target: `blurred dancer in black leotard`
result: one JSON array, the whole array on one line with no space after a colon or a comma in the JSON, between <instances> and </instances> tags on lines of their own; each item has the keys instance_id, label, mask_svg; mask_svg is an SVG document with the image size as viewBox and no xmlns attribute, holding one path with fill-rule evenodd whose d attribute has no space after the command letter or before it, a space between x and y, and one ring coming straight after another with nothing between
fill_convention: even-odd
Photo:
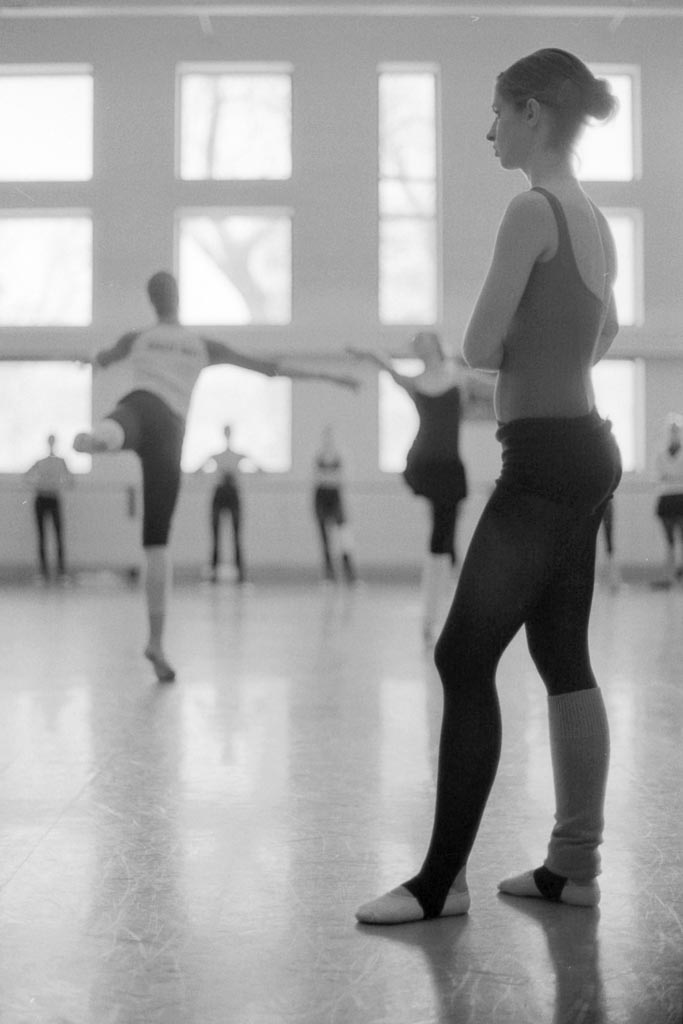
<instances>
[{"instance_id":1,"label":"blurred dancer in black leotard","mask_svg":"<svg viewBox=\"0 0 683 1024\"><path fill-rule=\"evenodd\" d=\"M354 563L352 534L347 519L343 493L343 460L336 444L332 427L328 425L323 430L320 447L315 457L314 466L315 481L314 494L314 511L319 530L322 549L324 579L332 581L336 579L335 555L339 550L344 578L349 584L356 581L356 573Z\"/></svg>"},{"instance_id":2,"label":"blurred dancer in black leotard","mask_svg":"<svg viewBox=\"0 0 683 1024\"><path fill-rule=\"evenodd\" d=\"M671 413L666 417L664 442L656 457L656 471L659 482L658 495L655 511L661 523L666 549L665 572L661 579L654 581L653 586L659 589L668 589L683 576L683 418L677 413ZM676 548L678 539L680 564L677 564Z\"/></svg>"},{"instance_id":3,"label":"blurred dancer in black leotard","mask_svg":"<svg viewBox=\"0 0 683 1024\"><path fill-rule=\"evenodd\" d=\"M413 341L414 354L425 364L423 372L412 378L396 372L389 358L371 351L348 349L352 354L372 362L389 373L395 382L402 387L414 403L419 417L419 429L407 457L404 477L411 490L428 501L431 515L431 532L422 574L423 612L422 622L424 639L428 643L433 641L441 628L446 597L450 599L454 587L453 568L457 564L456 527L459 504L467 495L466 472L458 450L461 416L461 393L457 381L454 361L447 359L439 336L430 330L417 333Z\"/></svg>"}]
</instances>

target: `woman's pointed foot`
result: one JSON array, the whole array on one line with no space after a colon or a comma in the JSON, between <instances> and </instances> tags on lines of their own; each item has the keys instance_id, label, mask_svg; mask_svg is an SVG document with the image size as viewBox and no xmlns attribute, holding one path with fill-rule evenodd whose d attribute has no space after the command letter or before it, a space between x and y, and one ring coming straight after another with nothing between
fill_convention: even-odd
<instances>
[{"instance_id":1,"label":"woman's pointed foot","mask_svg":"<svg viewBox=\"0 0 683 1024\"><path fill-rule=\"evenodd\" d=\"M356 912L356 919L363 924L387 925L416 922L425 919L425 912L420 903L405 886L400 886L383 895L362 905ZM439 917L445 917L466 914L470 907L469 890L451 888Z\"/></svg>"},{"instance_id":2,"label":"woman's pointed foot","mask_svg":"<svg viewBox=\"0 0 683 1024\"><path fill-rule=\"evenodd\" d=\"M175 671L166 660L162 653L148 646L144 651L144 655L152 664L159 682L171 682L175 680L176 676Z\"/></svg>"},{"instance_id":3,"label":"woman's pointed foot","mask_svg":"<svg viewBox=\"0 0 683 1024\"><path fill-rule=\"evenodd\" d=\"M600 889L597 880L593 879L586 883L579 883L555 874L544 867L502 880L498 886L500 892L511 896L536 898L575 906L594 907L600 903Z\"/></svg>"}]
</instances>

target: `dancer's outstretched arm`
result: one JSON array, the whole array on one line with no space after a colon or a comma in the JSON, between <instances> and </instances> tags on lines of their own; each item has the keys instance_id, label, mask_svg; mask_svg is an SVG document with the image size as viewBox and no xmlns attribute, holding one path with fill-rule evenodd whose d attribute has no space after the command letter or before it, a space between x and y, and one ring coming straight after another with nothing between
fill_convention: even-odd
<instances>
[{"instance_id":1,"label":"dancer's outstretched arm","mask_svg":"<svg viewBox=\"0 0 683 1024\"><path fill-rule=\"evenodd\" d=\"M285 376L294 379L322 381L348 388L355 391L360 387L360 381L352 375L335 373L327 371L309 370L303 368L290 366L282 361L278 361L278 375Z\"/></svg>"},{"instance_id":2,"label":"dancer's outstretched arm","mask_svg":"<svg viewBox=\"0 0 683 1024\"><path fill-rule=\"evenodd\" d=\"M227 363L258 372L270 376L281 376L293 379L324 381L356 390L360 385L359 381L351 375L340 374L324 371L310 370L290 365L285 359L269 360L251 356L234 349L222 342L206 338L204 339L211 364Z\"/></svg>"},{"instance_id":3,"label":"dancer's outstretched arm","mask_svg":"<svg viewBox=\"0 0 683 1024\"><path fill-rule=\"evenodd\" d=\"M269 376L275 376L279 374L278 363L274 360L269 360L249 355L235 349L223 342L211 338L203 337L202 339L205 345L210 365L228 364L233 365Z\"/></svg>"},{"instance_id":4,"label":"dancer's outstretched arm","mask_svg":"<svg viewBox=\"0 0 683 1024\"><path fill-rule=\"evenodd\" d=\"M369 350L348 346L346 350L348 354L361 361L366 361L387 372L397 384L405 390L412 397L415 390L415 378L400 373L395 369L389 356L374 350Z\"/></svg>"},{"instance_id":5,"label":"dancer's outstretched arm","mask_svg":"<svg viewBox=\"0 0 683 1024\"><path fill-rule=\"evenodd\" d=\"M129 331L120 337L115 344L106 349L100 350L91 359L80 360L83 362L89 363L94 367L106 367L113 363L120 361L128 357L132 350L134 342L141 332L139 331Z\"/></svg>"}]
</instances>

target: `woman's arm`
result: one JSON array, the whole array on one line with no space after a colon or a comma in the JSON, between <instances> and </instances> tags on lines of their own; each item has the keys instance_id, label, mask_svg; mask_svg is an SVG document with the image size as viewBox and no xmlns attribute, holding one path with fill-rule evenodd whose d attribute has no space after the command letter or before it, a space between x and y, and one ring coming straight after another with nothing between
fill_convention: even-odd
<instances>
[{"instance_id":1,"label":"woman's arm","mask_svg":"<svg viewBox=\"0 0 683 1024\"><path fill-rule=\"evenodd\" d=\"M340 374L325 371L309 370L297 367L293 367L288 365L282 361L278 361L277 366L277 374L283 376L293 379L310 380L314 380L332 383L355 391L360 387L360 383L358 379L350 375Z\"/></svg>"},{"instance_id":2,"label":"woman's arm","mask_svg":"<svg viewBox=\"0 0 683 1024\"><path fill-rule=\"evenodd\" d=\"M121 360L127 357L131 351L135 340L139 335L140 331L132 331L125 334L112 346L108 349L102 350L93 357L92 364L95 367L106 367L113 363Z\"/></svg>"},{"instance_id":3,"label":"woman's arm","mask_svg":"<svg viewBox=\"0 0 683 1024\"><path fill-rule=\"evenodd\" d=\"M210 365L230 364L269 376L276 376L279 372L277 363L272 360L267 360L247 355L234 349L222 342L208 338L202 338L205 344Z\"/></svg>"},{"instance_id":4,"label":"woman's arm","mask_svg":"<svg viewBox=\"0 0 683 1024\"><path fill-rule=\"evenodd\" d=\"M211 364L227 363L267 375L271 377L282 376L294 379L325 381L354 389L359 388L359 382L355 377L322 371L312 371L287 365L283 360L267 360L246 355L231 348L227 345L213 339L203 338Z\"/></svg>"},{"instance_id":5,"label":"woman's arm","mask_svg":"<svg viewBox=\"0 0 683 1024\"><path fill-rule=\"evenodd\" d=\"M465 360L474 369L499 370L504 356L504 340L523 294L534 264L548 249L553 240L552 213L546 199L538 193L528 191L517 196L510 202L499 228L491 264L465 333L462 349Z\"/></svg>"},{"instance_id":6,"label":"woman's arm","mask_svg":"<svg viewBox=\"0 0 683 1024\"><path fill-rule=\"evenodd\" d=\"M371 363L379 369L383 370L389 374L395 382L412 396L415 390L415 378L401 374L395 370L389 357L383 354L370 350L362 349L349 346L346 350L350 355L357 359Z\"/></svg>"}]
</instances>

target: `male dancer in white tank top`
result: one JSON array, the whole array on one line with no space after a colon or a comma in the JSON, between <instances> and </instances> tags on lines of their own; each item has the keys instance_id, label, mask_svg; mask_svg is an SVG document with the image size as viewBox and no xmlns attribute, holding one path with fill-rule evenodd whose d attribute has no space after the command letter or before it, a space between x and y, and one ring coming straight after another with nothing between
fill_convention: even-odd
<instances>
[{"instance_id":1,"label":"male dancer in white tank top","mask_svg":"<svg viewBox=\"0 0 683 1024\"><path fill-rule=\"evenodd\" d=\"M164 653L163 637L170 586L168 538L181 480L180 461L187 413L195 384L203 368L210 365L227 363L271 376L324 380L356 389L358 382L352 377L295 369L284 369L279 362L247 356L216 340L204 337L180 324L178 286L173 274L163 271L153 275L146 286L158 322L149 328L127 333L113 346L97 354L92 361L94 367L105 367L123 359L129 359L133 370L133 388L91 432L77 435L73 446L78 451L93 453L134 450L141 460L143 480L143 544L146 560L145 586L149 624L149 637L144 653L152 665L159 681L168 682L175 680L175 673Z\"/></svg>"}]
</instances>

